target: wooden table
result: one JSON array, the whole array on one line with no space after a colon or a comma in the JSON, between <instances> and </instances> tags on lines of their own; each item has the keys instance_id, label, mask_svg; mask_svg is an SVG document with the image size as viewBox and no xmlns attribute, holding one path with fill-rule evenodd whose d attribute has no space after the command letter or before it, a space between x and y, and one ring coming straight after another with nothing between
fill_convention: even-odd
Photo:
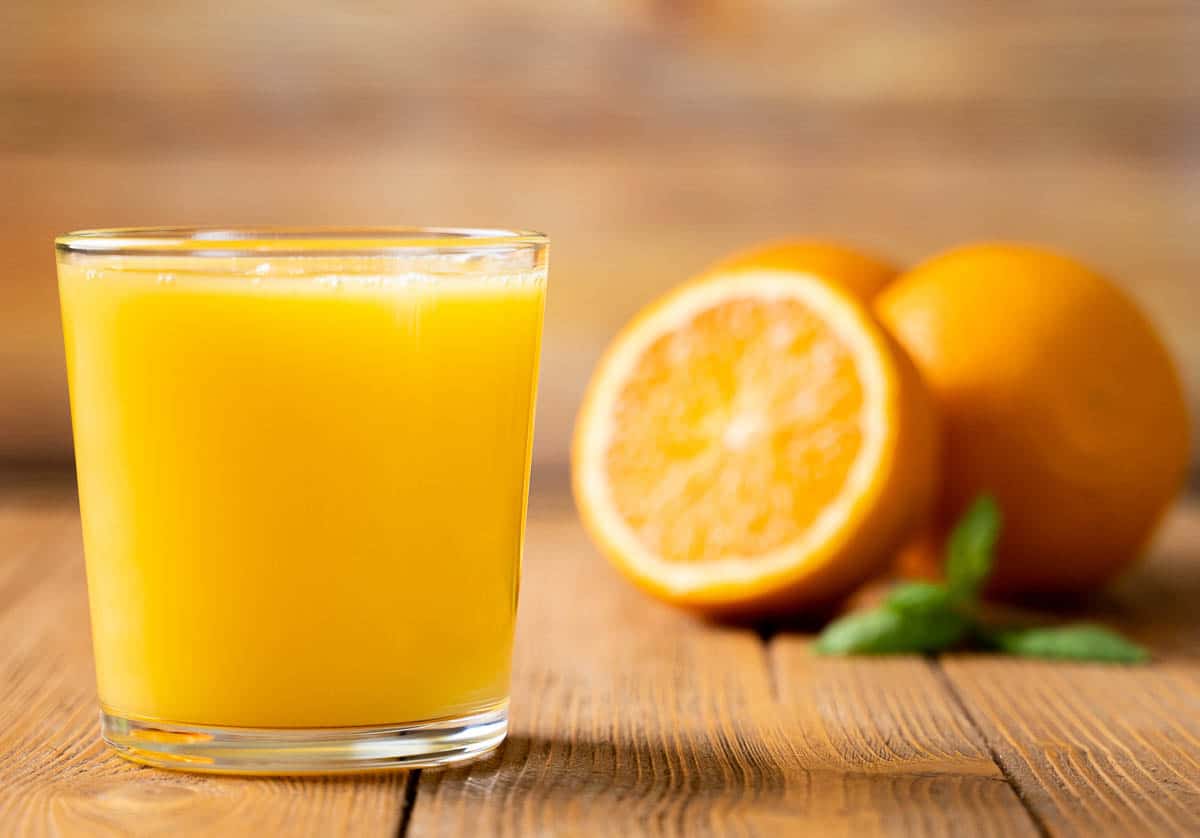
<instances>
[{"instance_id":1,"label":"wooden table","mask_svg":"<svg viewBox=\"0 0 1200 838\"><path fill-rule=\"evenodd\" d=\"M1084 609L1088 615L1120 626L1151 646L1157 661L1147 668L1054 664L969 655L843 660L812 657L809 635L717 627L657 605L616 577L585 540L563 488L543 480L532 505L513 696L513 732L498 755L463 768L353 777L241 779L192 776L133 766L109 754L98 740L77 508L68 478L8 471L0 490L0 833L7 835L555 835L999 835L1200 834L1200 505L1183 503L1171 516L1151 561Z\"/></svg>"}]
</instances>

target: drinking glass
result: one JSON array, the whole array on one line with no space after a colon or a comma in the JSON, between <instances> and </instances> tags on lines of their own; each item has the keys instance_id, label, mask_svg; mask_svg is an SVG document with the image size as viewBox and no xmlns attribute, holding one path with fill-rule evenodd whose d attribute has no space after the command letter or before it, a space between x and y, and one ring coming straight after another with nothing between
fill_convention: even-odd
<instances>
[{"instance_id":1,"label":"drinking glass","mask_svg":"<svg viewBox=\"0 0 1200 838\"><path fill-rule=\"evenodd\" d=\"M496 747L506 735L511 654L529 476L533 413L547 271L548 239L534 232L468 229L154 229L88 230L59 237L56 247L103 739L122 755L148 765L226 773L301 773L438 765L474 757Z\"/></svg>"}]
</instances>

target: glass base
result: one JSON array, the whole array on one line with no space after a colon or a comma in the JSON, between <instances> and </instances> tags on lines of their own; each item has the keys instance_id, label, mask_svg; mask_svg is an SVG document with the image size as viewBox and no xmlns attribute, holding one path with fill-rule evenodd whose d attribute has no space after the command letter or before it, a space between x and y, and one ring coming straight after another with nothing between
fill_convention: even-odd
<instances>
[{"instance_id":1,"label":"glass base","mask_svg":"<svg viewBox=\"0 0 1200 838\"><path fill-rule=\"evenodd\" d=\"M101 713L102 738L121 756L142 764L185 771L234 774L307 774L369 771L441 766L479 758L497 747L507 735L507 703L494 709L470 715L409 724L332 728L254 728L193 725L123 717L104 709Z\"/></svg>"}]
</instances>

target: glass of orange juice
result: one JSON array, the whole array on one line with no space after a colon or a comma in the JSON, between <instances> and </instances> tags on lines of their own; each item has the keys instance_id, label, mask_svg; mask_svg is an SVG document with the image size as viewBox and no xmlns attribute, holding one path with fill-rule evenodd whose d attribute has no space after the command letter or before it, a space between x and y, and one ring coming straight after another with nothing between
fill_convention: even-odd
<instances>
[{"instance_id":1,"label":"glass of orange juice","mask_svg":"<svg viewBox=\"0 0 1200 838\"><path fill-rule=\"evenodd\" d=\"M515 230L393 229L131 229L76 232L55 240L103 736L123 757L158 766L227 773L306 773L447 764L486 753L504 739L549 245L543 235Z\"/></svg>"}]
</instances>

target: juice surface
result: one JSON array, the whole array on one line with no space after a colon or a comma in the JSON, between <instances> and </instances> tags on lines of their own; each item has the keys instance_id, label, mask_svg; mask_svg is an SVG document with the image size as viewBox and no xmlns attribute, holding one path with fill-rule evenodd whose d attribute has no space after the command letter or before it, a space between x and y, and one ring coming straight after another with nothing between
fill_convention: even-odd
<instances>
[{"instance_id":1,"label":"juice surface","mask_svg":"<svg viewBox=\"0 0 1200 838\"><path fill-rule=\"evenodd\" d=\"M93 258L85 264L60 264L60 284L99 691L102 704L120 715L198 724L281 727L368 725L409 722L485 710L506 700L527 489L532 414L544 295L544 272L515 276L385 277L356 274L265 278L229 277Z\"/></svg>"}]
</instances>

